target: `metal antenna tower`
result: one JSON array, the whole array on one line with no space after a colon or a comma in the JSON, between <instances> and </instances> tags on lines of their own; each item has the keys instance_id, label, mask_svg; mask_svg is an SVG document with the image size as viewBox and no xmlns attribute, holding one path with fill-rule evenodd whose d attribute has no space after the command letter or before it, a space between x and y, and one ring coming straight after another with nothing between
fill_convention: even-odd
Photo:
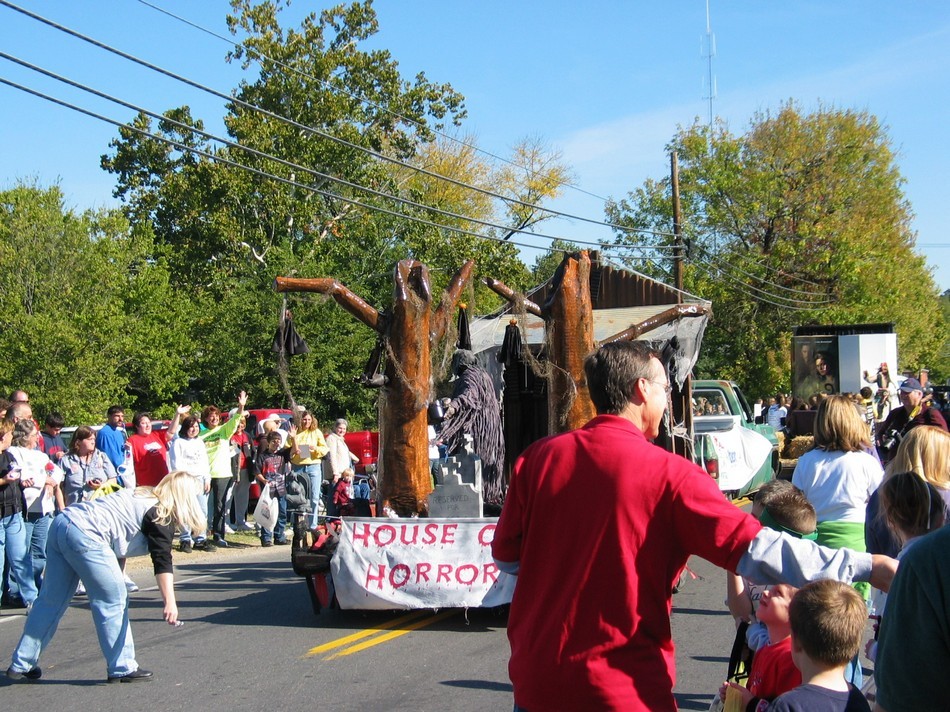
<instances>
[{"instance_id":1,"label":"metal antenna tower","mask_svg":"<svg viewBox=\"0 0 950 712\"><path fill-rule=\"evenodd\" d=\"M717 97L717 89L716 78L713 73L713 59L716 55L715 35L712 33L710 15L710 0L706 0L706 20L707 24L705 37L703 43L703 57L706 61L707 65L707 76L705 82L708 91L708 95L702 98L708 101L709 107L709 127L712 128L714 118L713 109L713 102Z\"/></svg>"}]
</instances>

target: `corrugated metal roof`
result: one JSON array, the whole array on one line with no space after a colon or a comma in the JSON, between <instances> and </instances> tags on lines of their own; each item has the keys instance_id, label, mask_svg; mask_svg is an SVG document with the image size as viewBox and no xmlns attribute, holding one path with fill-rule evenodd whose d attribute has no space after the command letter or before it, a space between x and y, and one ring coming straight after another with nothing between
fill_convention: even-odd
<instances>
[{"instance_id":1,"label":"corrugated metal roof","mask_svg":"<svg viewBox=\"0 0 950 712\"><path fill-rule=\"evenodd\" d=\"M640 323L670 308L670 303L661 305L606 309L594 309L593 314L594 340L599 342L632 326ZM470 325L473 352L477 353L502 344L506 327L512 318L518 318L509 312L503 315L473 318ZM544 321L535 316L528 314L520 318L524 320L523 335L529 344L541 344L544 339ZM651 337L649 331L640 337L647 340Z\"/></svg>"}]
</instances>

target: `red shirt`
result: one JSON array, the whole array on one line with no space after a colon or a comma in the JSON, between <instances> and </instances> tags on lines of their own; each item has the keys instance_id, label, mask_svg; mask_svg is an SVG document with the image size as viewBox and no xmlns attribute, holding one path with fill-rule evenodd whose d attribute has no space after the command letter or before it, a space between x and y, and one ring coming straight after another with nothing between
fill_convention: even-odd
<instances>
[{"instance_id":1,"label":"red shirt","mask_svg":"<svg viewBox=\"0 0 950 712\"><path fill-rule=\"evenodd\" d=\"M754 656L749 678L748 687L755 697L771 700L801 685L802 681L801 672L795 667L791 652L791 638L787 637L776 643L764 646L758 650Z\"/></svg>"},{"instance_id":2,"label":"red shirt","mask_svg":"<svg viewBox=\"0 0 950 712\"><path fill-rule=\"evenodd\" d=\"M142 486L156 486L169 471L167 456L168 448L165 433L153 431L147 436L136 433L128 437L128 443L132 449L132 455L136 478L136 484Z\"/></svg>"},{"instance_id":3,"label":"red shirt","mask_svg":"<svg viewBox=\"0 0 950 712\"><path fill-rule=\"evenodd\" d=\"M670 621L672 586L692 553L733 571L762 525L727 501L711 478L697 466L648 442L640 431L624 418L600 415L581 429L539 441L527 449L515 464L507 496L492 544L493 557L502 562L521 562L507 626L511 650L509 669L516 704L531 710L674 710L675 660Z\"/></svg>"}]
</instances>

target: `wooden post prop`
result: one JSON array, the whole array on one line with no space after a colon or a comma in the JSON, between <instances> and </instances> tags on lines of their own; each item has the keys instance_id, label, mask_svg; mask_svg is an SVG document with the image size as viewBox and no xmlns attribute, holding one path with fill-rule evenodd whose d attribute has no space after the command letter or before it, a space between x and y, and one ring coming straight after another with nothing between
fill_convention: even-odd
<instances>
[{"instance_id":1,"label":"wooden post prop","mask_svg":"<svg viewBox=\"0 0 950 712\"><path fill-rule=\"evenodd\" d=\"M525 300L525 310L544 319L547 340L550 350L548 357L552 370L549 380L549 432L563 432L580 427L594 417L595 411L589 395L583 369L583 360L595 347L593 335L593 312L589 281L591 264L588 251L581 251L565 256L555 275L548 300L542 307ZM514 291L496 280L485 280L487 286L504 298L512 302L517 300Z\"/></svg>"},{"instance_id":2,"label":"wooden post prop","mask_svg":"<svg viewBox=\"0 0 950 712\"><path fill-rule=\"evenodd\" d=\"M305 291L330 295L348 312L382 336L386 345L387 354L385 372L387 379L380 405L380 461L379 484L382 500L401 516L426 512L427 498L432 489L428 458L427 405L431 389L430 348L443 337L461 293L471 277L474 261L468 260L453 278L439 307L432 313L430 308L432 300L427 266L415 260L401 260L396 267L394 277L394 301L391 314L385 317L357 295L333 278L307 279L275 278L275 289L279 292Z\"/></svg>"},{"instance_id":3,"label":"wooden post prop","mask_svg":"<svg viewBox=\"0 0 950 712\"><path fill-rule=\"evenodd\" d=\"M524 299L525 311L545 319L546 340L549 348L549 362L552 369L549 379L549 418L550 432L562 432L584 426L596 413L590 399L583 368L584 358L598 346L616 341L635 340L648 331L678 319L708 315L710 310L706 306L679 304L672 307L599 342L595 342L593 331L593 310L589 282L591 265L588 252L583 251L565 256L553 279L548 299L542 307ZM518 303L518 297L513 290L497 280L485 279L487 286L511 303Z\"/></svg>"}]
</instances>

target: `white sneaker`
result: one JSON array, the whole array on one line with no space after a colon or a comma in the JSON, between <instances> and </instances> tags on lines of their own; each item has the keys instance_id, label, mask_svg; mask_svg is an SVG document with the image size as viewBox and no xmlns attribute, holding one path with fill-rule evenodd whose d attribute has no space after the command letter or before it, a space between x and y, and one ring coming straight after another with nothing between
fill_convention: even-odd
<instances>
[{"instance_id":1,"label":"white sneaker","mask_svg":"<svg viewBox=\"0 0 950 712\"><path fill-rule=\"evenodd\" d=\"M86 590L82 582L80 581L77 587L76 591L74 595L78 596L82 596L86 595Z\"/></svg>"},{"instance_id":2,"label":"white sneaker","mask_svg":"<svg viewBox=\"0 0 950 712\"><path fill-rule=\"evenodd\" d=\"M124 581L126 586L127 592L132 593L139 591L139 587L128 575L124 575Z\"/></svg>"},{"instance_id":3,"label":"white sneaker","mask_svg":"<svg viewBox=\"0 0 950 712\"><path fill-rule=\"evenodd\" d=\"M255 531L255 527L245 522L236 526L237 531Z\"/></svg>"},{"instance_id":4,"label":"white sneaker","mask_svg":"<svg viewBox=\"0 0 950 712\"><path fill-rule=\"evenodd\" d=\"M230 525L226 524L225 527L225 533L228 534L233 534L236 532L235 531Z\"/></svg>"}]
</instances>

